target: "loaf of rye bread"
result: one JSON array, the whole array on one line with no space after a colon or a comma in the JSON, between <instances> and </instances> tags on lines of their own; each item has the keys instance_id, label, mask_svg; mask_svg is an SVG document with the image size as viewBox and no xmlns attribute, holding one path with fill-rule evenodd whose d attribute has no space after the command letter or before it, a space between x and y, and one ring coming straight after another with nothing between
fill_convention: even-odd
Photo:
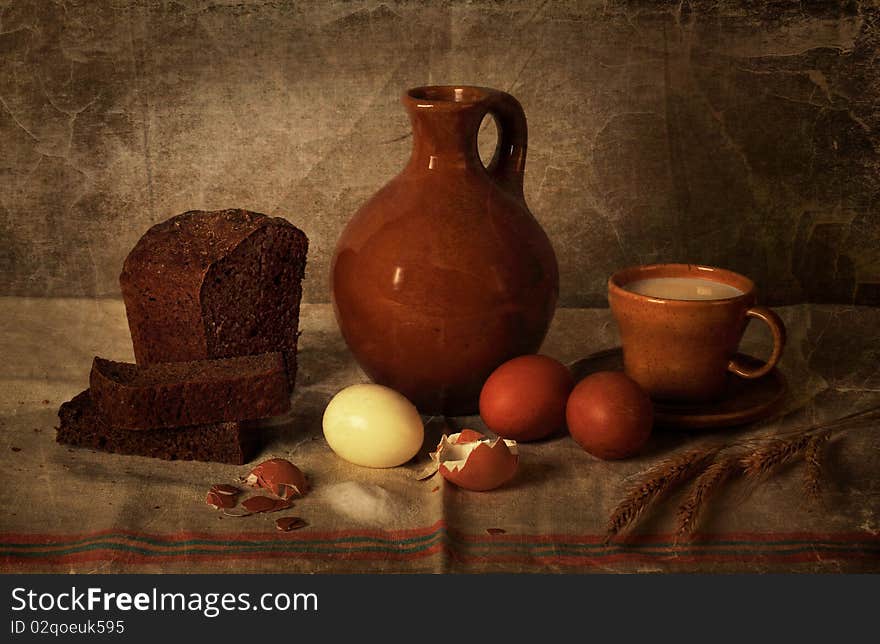
<instances>
[{"instance_id":1,"label":"loaf of rye bread","mask_svg":"<svg viewBox=\"0 0 880 644\"><path fill-rule=\"evenodd\" d=\"M59 411L60 424L56 438L59 443L102 450L109 452L154 457L172 460L188 460L211 461L240 465L252 460L259 447L259 431L251 427L249 423L228 422L177 428L134 431L111 426L97 410L87 390L62 405Z\"/></svg>"},{"instance_id":2,"label":"loaf of rye bread","mask_svg":"<svg viewBox=\"0 0 880 644\"><path fill-rule=\"evenodd\" d=\"M282 414L290 410L290 392L284 357L278 352L223 359L162 363L141 367L134 364L110 361L98 357L94 359L90 376L90 395L97 410L111 426L122 429L142 430L264 418Z\"/></svg>"},{"instance_id":3,"label":"loaf of rye bread","mask_svg":"<svg viewBox=\"0 0 880 644\"><path fill-rule=\"evenodd\" d=\"M236 209L217 211L190 211L153 226L141 238L125 260L120 279L137 364L143 366L164 362L176 362L240 356L279 351L284 354L292 390L295 378L299 311L308 244L306 235L284 219Z\"/></svg>"}]
</instances>

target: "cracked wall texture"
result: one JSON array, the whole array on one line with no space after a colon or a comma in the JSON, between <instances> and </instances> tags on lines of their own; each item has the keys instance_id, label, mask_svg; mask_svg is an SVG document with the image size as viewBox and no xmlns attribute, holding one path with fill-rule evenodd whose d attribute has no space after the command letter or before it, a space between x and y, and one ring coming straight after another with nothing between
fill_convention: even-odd
<instances>
[{"instance_id":1,"label":"cracked wall texture","mask_svg":"<svg viewBox=\"0 0 880 644\"><path fill-rule=\"evenodd\" d=\"M554 242L561 268L561 305L604 305L605 277L620 265L657 261L688 261L723 265L752 275L769 303L824 301L880 305L880 9L877 2L702 1L428 2L34 1L0 1L0 295L118 296L117 276L124 256L147 227L180 211L235 206L285 216L305 230L312 240L306 300L327 302L327 268L337 235L359 205L404 166L411 143L408 120L397 98L408 87L430 83L471 83L503 88L520 98L529 119L530 145L525 189L529 205Z\"/></svg>"}]
</instances>

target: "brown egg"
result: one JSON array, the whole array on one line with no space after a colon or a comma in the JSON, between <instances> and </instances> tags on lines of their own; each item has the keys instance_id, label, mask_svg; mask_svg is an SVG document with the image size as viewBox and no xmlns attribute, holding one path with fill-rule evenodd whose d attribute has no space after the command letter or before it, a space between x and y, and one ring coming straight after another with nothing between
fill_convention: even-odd
<instances>
[{"instance_id":1,"label":"brown egg","mask_svg":"<svg viewBox=\"0 0 880 644\"><path fill-rule=\"evenodd\" d=\"M518 441L529 441L544 438L558 431L564 426L566 401L573 385L573 378L566 367L554 359L539 355L528 355L513 359L503 364L492 373L483 386L479 402L480 414L483 420L490 429L500 436Z\"/></svg>"},{"instance_id":2,"label":"brown egg","mask_svg":"<svg viewBox=\"0 0 880 644\"><path fill-rule=\"evenodd\" d=\"M653 423L653 407L649 396L630 378L621 372L598 372L583 379L573 390L568 400L566 411L567 425L572 436L584 450L597 457L605 460L626 458L638 452L649 439Z\"/></svg>"}]
</instances>

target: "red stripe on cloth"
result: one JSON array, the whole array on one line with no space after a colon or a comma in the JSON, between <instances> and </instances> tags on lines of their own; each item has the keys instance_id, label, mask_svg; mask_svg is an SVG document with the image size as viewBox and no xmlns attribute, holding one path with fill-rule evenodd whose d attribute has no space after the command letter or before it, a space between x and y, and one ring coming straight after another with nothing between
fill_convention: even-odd
<instances>
[{"instance_id":1,"label":"red stripe on cloth","mask_svg":"<svg viewBox=\"0 0 880 644\"><path fill-rule=\"evenodd\" d=\"M725 554L711 553L692 555L647 555L636 552L622 552L598 557L586 555L551 555L541 556L489 555L469 556L440 544L436 544L427 549L409 553L375 552L306 553L298 554L287 552L238 553L232 556L199 554L195 555L145 555L138 553L114 553L113 563L128 564L206 562L227 561L232 558L240 560L291 559L346 561L370 561L389 560L397 562L418 560L436 555L445 550L453 560L462 563L495 564L510 564L544 568L551 566L589 568L606 568L611 563L672 563L689 564L712 563L805 563L818 561L816 553L810 552L784 553ZM13 564L17 567L32 565L67 565L77 563L94 563L107 561L107 554L99 550L60 556L50 556L24 561L8 557L0 557L0 564ZM866 558L877 558L877 554L858 551L844 551L824 554L822 560L854 560Z\"/></svg>"},{"instance_id":2,"label":"red stripe on cloth","mask_svg":"<svg viewBox=\"0 0 880 644\"><path fill-rule=\"evenodd\" d=\"M708 533L698 533L699 542L711 543L721 541L738 541L764 543L769 543L782 541L837 542L880 542L880 533L858 532L852 531L850 532L772 532L768 533L748 532ZM656 535L629 535L616 540L622 543L646 543L665 540L670 541L678 537L674 532Z\"/></svg>"},{"instance_id":3,"label":"red stripe on cloth","mask_svg":"<svg viewBox=\"0 0 880 644\"><path fill-rule=\"evenodd\" d=\"M825 533L811 532L757 533L753 532L733 532L729 533L699 534L693 543L710 545L715 543L729 541L738 541L750 543L772 544L778 542L792 541L844 543L851 542L880 542L880 533L854 532ZM574 535L568 534L513 534L509 533L494 535L460 533L456 531L450 531L450 535L461 541L470 543L506 541L512 541L532 543L601 544L607 539L605 534ZM648 545L656 543L670 543L679 538L675 532L643 535L629 535L613 538L612 545Z\"/></svg>"},{"instance_id":4,"label":"red stripe on cloth","mask_svg":"<svg viewBox=\"0 0 880 644\"><path fill-rule=\"evenodd\" d=\"M304 540L320 540L354 538L372 538L382 540L396 540L429 535L446 527L446 521L440 520L429 526L417 528L396 530L347 530L319 532L315 531L291 533L261 532L213 533L183 531L163 534L111 529L85 533L47 534L21 533L0 533L0 544L59 544L67 542L118 536L152 539L171 543L193 539L235 542L275 542L281 539ZM717 542L734 541L770 544L787 541L826 542L840 543L855 542L880 542L880 535L866 532L782 532L778 533L733 532L729 533L700 534L694 543L710 545ZM492 543L502 541L525 543L601 544L607 537L603 534L523 534L507 533L499 535L491 535L450 530L450 535L456 540L469 543ZM669 543L676 540L674 532L644 535L629 535L615 539L613 543L622 545L635 544Z\"/></svg>"},{"instance_id":5,"label":"red stripe on cloth","mask_svg":"<svg viewBox=\"0 0 880 644\"><path fill-rule=\"evenodd\" d=\"M270 542L285 538L292 538L298 540L317 540L355 538L391 539L396 540L429 535L446 527L446 522L441 520L431 525L418 528L395 530L347 530L320 532L314 531L291 533L267 532L249 532L215 533L182 531L171 533L151 533L121 529L117 530L111 529L85 533L40 534L32 533L0 533L0 544L49 544L120 536L172 541L184 541L193 539L240 542L266 541Z\"/></svg>"},{"instance_id":6,"label":"red stripe on cloth","mask_svg":"<svg viewBox=\"0 0 880 644\"><path fill-rule=\"evenodd\" d=\"M854 550L831 553L822 553L821 559L813 552L784 553L724 554L709 553L694 555L647 555L636 552L626 552L597 557L586 555L565 555L527 556L504 555L494 556L490 554L474 556L450 553L451 558L462 563L514 564L538 567L545 567L549 565L607 568L609 563L677 563L688 564L733 562L738 563L791 563L825 561L836 561L850 559L878 558L877 554Z\"/></svg>"},{"instance_id":7,"label":"red stripe on cloth","mask_svg":"<svg viewBox=\"0 0 880 644\"><path fill-rule=\"evenodd\" d=\"M140 553L112 551L110 556L104 551L99 549L85 552L62 555L50 555L38 558L24 559L7 556L0 557L0 565L12 565L16 567L51 564L60 565L75 563L90 563L110 561L123 564L173 563L227 561L231 559L294 559L348 561L381 560L406 561L429 557L442 552L444 545L439 543L425 549L413 552L397 553L389 551L375 552L361 552L357 551L326 553L292 553L287 551L225 554L213 554L145 555Z\"/></svg>"}]
</instances>

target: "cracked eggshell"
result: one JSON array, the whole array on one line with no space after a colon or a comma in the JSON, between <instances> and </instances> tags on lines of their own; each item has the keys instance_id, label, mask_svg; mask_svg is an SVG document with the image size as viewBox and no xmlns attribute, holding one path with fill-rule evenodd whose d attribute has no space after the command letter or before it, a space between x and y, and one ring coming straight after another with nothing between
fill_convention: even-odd
<instances>
[{"instance_id":1,"label":"cracked eggshell","mask_svg":"<svg viewBox=\"0 0 880 644\"><path fill-rule=\"evenodd\" d=\"M244 480L249 485L266 489L282 499L289 499L295 496L304 496L309 490L309 484L303 472L289 461L281 458L273 458L258 464Z\"/></svg>"},{"instance_id":2,"label":"cracked eggshell","mask_svg":"<svg viewBox=\"0 0 880 644\"><path fill-rule=\"evenodd\" d=\"M517 443L512 440L507 440L500 437L491 439L471 430L463 430L462 432L448 436L444 435L432 457L438 462L441 475L450 482L462 488L474 491L488 491L498 488L514 477L518 464Z\"/></svg>"},{"instance_id":3,"label":"cracked eggshell","mask_svg":"<svg viewBox=\"0 0 880 644\"><path fill-rule=\"evenodd\" d=\"M340 457L356 465L377 468L387 468L397 466L407 462L417 454L424 440L424 426L416 407L403 395L390 388L375 384L359 384L345 388L336 394L325 409L323 420L324 435L331 449Z\"/></svg>"},{"instance_id":4,"label":"cracked eggshell","mask_svg":"<svg viewBox=\"0 0 880 644\"><path fill-rule=\"evenodd\" d=\"M205 503L216 509L230 509L236 506L236 499L234 495L229 495L218 492L213 489L207 493Z\"/></svg>"},{"instance_id":5,"label":"cracked eggshell","mask_svg":"<svg viewBox=\"0 0 880 644\"><path fill-rule=\"evenodd\" d=\"M474 442L478 442L487 438L484 434L471 429L463 429L458 434L454 434L455 438L454 443L459 444Z\"/></svg>"}]
</instances>

